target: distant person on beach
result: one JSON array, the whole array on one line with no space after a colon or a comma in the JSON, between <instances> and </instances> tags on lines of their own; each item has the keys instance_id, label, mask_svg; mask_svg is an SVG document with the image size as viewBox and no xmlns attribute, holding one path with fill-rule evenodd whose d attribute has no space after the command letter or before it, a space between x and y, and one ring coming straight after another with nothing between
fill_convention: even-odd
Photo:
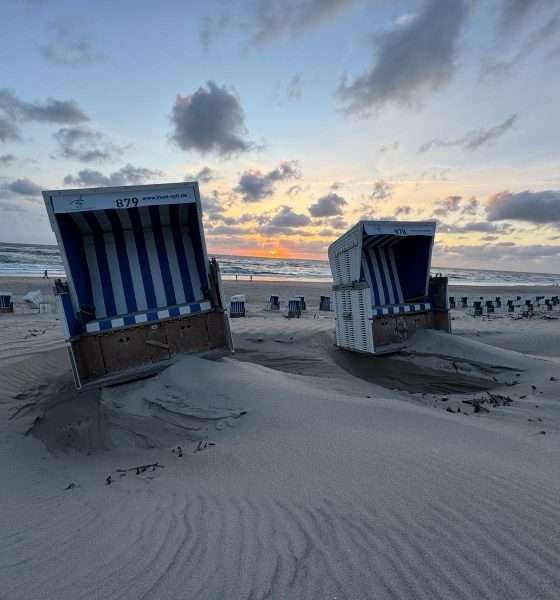
<instances>
[{"instance_id":1,"label":"distant person on beach","mask_svg":"<svg viewBox=\"0 0 560 600\"><path fill-rule=\"evenodd\" d=\"M43 278L46 279L50 278L48 277L48 273L47 269L44 270L44 274Z\"/></svg>"}]
</instances>

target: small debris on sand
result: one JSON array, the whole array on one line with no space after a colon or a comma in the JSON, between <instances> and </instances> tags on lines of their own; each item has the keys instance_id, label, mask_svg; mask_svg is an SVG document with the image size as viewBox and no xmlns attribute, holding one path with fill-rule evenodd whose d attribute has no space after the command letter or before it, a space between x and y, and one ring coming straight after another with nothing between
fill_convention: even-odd
<instances>
[{"instance_id":1,"label":"small debris on sand","mask_svg":"<svg viewBox=\"0 0 560 600\"><path fill-rule=\"evenodd\" d=\"M65 489L65 490L69 490L74 489L79 487L79 485L73 482L71 482Z\"/></svg>"},{"instance_id":2,"label":"small debris on sand","mask_svg":"<svg viewBox=\"0 0 560 600\"><path fill-rule=\"evenodd\" d=\"M105 481L106 485L110 485L112 482L112 478L110 474L106 479Z\"/></svg>"}]
</instances>

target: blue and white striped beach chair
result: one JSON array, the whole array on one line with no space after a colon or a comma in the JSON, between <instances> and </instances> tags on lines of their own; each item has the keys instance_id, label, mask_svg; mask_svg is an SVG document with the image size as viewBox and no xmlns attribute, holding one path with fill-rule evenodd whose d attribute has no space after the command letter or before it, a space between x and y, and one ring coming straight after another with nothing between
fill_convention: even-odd
<instances>
[{"instance_id":1,"label":"blue and white striped beach chair","mask_svg":"<svg viewBox=\"0 0 560 600\"><path fill-rule=\"evenodd\" d=\"M301 307L301 301L300 297L297 297L288 299L288 311L287 318L300 318L302 310Z\"/></svg>"},{"instance_id":2,"label":"blue and white striped beach chair","mask_svg":"<svg viewBox=\"0 0 560 600\"><path fill-rule=\"evenodd\" d=\"M244 295L233 295L230 300L230 318L238 318L246 316L246 312L245 305L246 299Z\"/></svg>"},{"instance_id":3,"label":"blue and white striped beach chair","mask_svg":"<svg viewBox=\"0 0 560 600\"><path fill-rule=\"evenodd\" d=\"M225 313L218 266L215 260L208 261L204 237L200 196L197 183L190 183L47 191L43 193L48 215L60 249L68 281L58 284L58 300L76 381L78 387L123 372L134 374L170 359L175 353L200 351L218 347L231 347L231 338Z\"/></svg>"},{"instance_id":4,"label":"blue and white striped beach chair","mask_svg":"<svg viewBox=\"0 0 560 600\"><path fill-rule=\"evenodd\" d=\"M0 313L13 313L13 307L12 296L10 292L0 292Z\"/></svg>"}]
</instances>

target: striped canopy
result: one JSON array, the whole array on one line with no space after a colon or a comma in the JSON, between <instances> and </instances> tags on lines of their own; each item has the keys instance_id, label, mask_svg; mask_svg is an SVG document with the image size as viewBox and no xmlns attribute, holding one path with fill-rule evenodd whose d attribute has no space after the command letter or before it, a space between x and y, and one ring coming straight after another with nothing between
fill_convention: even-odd
<instances>
[{"instance_id":1,"label":"striped canopy","mask_svg":"<svg viewBox=\"0 0 560 600\"><path fill-rule=\"evenodd\" d=\"M56 214L67 261L76 293L77 309L93 312L95 319L104 319L154 309L202 301L209 285L196 203L146 206L138 208L96 210Z\"/></svg>"},{"instance_id":2,"label":"striped canopy","mask_svg":"<svg viewBox=\"0 0 560 600\"><path fill-rule=\"evenodd\" d=\"M375 233L370 229L364 227L361 257L361 279L366 281L371 289L372 303L373 307L400 305L411 302L417 302L425 300L428 294L429 277L433 239L433 229L431 234L426 233L407 235L400 235L392 233Z\"/></svg>"}]
</instances>

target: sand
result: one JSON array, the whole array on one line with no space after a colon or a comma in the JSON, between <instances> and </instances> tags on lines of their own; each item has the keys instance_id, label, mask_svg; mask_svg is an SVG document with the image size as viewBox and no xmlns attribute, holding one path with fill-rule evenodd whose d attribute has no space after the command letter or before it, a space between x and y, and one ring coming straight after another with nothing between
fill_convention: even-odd
<instances>
[{"instance_id":1,"label":"sand","mask_svg":"<svg viewBox=\"0 0 560 600\"><path fill-rule=\"evenodd\" d=\"M155 378L82 394L75 393L55 315L18 314L0 317L2 348L0 355L0 504L0 599L151 598L320 599L421 598L556 599L560 579L560 319L475 318L460 311L453 311L454 336L423 331L402 354L380 358L359 357L334 348L333 315L316 311L320 293L328 294L328 286L316 284L225 282L226 294L245 293L250 317L231 321L237 353L220 361L185 356ZM301 320L263 312L264 298L277 291L283 300L297 293L305 294L309 309ZM0 286L20 295L39 282L0 278ZM160 466L135 471L134 466L156 463ZM507 294L484 288L485 297Z\"/></svg>"}]
</instances>

